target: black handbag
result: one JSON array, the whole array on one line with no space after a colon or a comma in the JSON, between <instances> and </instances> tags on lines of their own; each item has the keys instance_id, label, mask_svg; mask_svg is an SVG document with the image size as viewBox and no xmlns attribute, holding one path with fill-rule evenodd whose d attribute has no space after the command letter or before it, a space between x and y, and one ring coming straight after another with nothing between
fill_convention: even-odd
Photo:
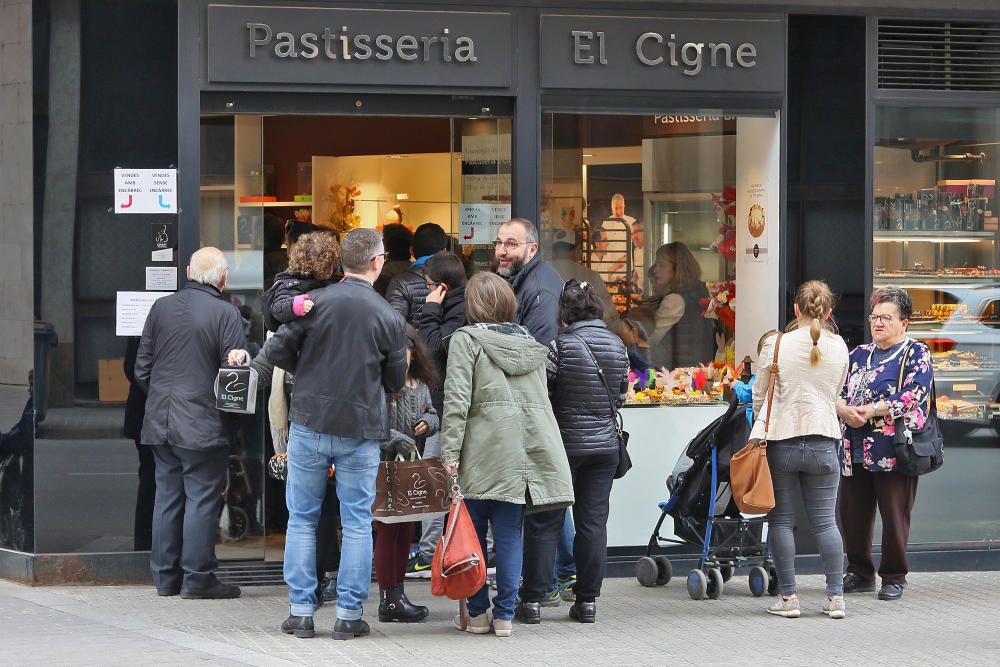
<instances>
[{"instance_id":1,"label":"black handbag","mask_svg":"<svg viewBox=\"0 0 1000 667\"><path fill-rule=\"evenodd\" d=\"M614 474L614 479L621 479L632 467L632 462L627 450L629 438L629 433L623 429L623 421L620 412L615 408L612 393L601 366L583 338L574 334L581 343L593 362L603 385L606 390L612 414L614 417L618 440L619 458L618 465Z\"/></svg>"},{"instance_id":2,"label":"black handbag","mask_svg":"<svg viewBox=\"0 0 1000 667\"><path fill-rule=\"evenodd\" d=\"M923 428L916 430L907 428L902 417L896 419L893 442L896 458L896 471L908 476L919 476L935 471L943 465L943 438L938 421L937 413L935 384L932 379L930 391L930 405ZM908 345L900 363L900 371L896 393L901 392L906 362L913 345Z\"/></svg>"}]
</instances>

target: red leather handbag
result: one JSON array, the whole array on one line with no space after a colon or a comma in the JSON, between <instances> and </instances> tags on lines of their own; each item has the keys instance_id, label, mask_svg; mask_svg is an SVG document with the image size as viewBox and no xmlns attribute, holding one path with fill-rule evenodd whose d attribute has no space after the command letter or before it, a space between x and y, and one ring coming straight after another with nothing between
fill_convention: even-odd
<instances>
[{"instance_id":1,"label":"red leather handbag","mask_svg":"<svg viewBox=\"0 0 1000 667\"><path fill-rule=\"evenodd\" d=\"M466 599L476 593L486 584L486 561L478 536L458 487L457 478L453 478L452 497L452 504L442 536L436 548L432 564L431 579L431 590L433 595L462 601L460 608L463 624L467 623L468 615L464 604Z\"/></svg>"}]
</instances>

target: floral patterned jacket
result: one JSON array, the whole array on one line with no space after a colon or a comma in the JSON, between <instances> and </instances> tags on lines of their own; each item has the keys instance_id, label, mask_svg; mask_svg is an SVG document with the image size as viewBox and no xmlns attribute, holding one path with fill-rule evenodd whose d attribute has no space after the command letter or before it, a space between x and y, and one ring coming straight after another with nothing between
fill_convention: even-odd
<instances>
[{"instance_id":1,"label":"floral patterned jacket","mask_svg":"<svg viewBox=\"0 0 1000 667\"><path fill-rule=\"evenodd\" d=\"M893 441L896 419L902 416L907 427L918 429L923 428L930 405L929 395L933 379L930 349L923 342L908 340L897 353L891 355L876 366L872 358L875 344L861 345L854 349L850 356L848 376L841 397L851 406L863 405L883 400L890 411L890 416L876 417L857 429L844 425L844 439L843 472L848 475L853 463L861 463L870 472L889 472L895 468L896 462ZM906 363L901 390L898 390L900 366L905 356Z\"/></svg>"}]
</instances>

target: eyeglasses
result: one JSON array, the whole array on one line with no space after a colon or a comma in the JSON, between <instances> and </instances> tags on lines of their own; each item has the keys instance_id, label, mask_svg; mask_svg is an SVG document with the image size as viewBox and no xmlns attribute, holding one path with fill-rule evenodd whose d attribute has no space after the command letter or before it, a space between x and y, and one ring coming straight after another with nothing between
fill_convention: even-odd
<instances>
[{"instance_id":1,"label":"eyeglasses","mask_svg":"<svg viewBox=\"0 0 1000 667\"><path fill-rule=\"evenodd\" d=\"M885 324L889 324L895 319L892 315L886 314L884 315L870 315L867 320L872 324L879 322Z\"/></svg>"},{"instance_id":2,"label":"eyeglasses","mask_svg":"<svg viewBox=\"0 0 1000 667\"><path fill-rule=\"evenodd\" d=\"M494 240L494 245L495 249L503 248L505 250L509 252L515 250L523 244L517 241L511 240L504 241L500 239Z\"/></svg>"},{"instance_id":3,"label":"eyeglasses","mask_svg":"<svg viewBox=\"0 0 1000 667\"><path fill-rule=\"evenodd\" d=\"M390 253L388 251L381 253L377 254L371 258L371 260L375 260L379 258L385 258Z\"/></svg>"}]
</instances>

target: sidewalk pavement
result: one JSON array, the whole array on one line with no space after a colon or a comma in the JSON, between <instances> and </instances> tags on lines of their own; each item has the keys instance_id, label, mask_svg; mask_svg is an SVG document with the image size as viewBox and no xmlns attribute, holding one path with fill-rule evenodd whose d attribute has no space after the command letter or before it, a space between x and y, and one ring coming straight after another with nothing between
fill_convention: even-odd
<instances>
[{"instance_id":1,"label":"sidewalk pavement","mask_svg":"<svg viewBox=\"0 0 1000 667\"><path fill-rule=\"evenodd\" d=\"M848 618L831 621L819 611L823 598L822 577L804 576L798 580L804 615L798 619L774 618L763 611L773 598L752 598L744 575L736 574L720 600L692 601L681 577L662 588L642 588L632 579L607 580L599 605L597 625L582 625L567 619L568 605L543 610L543 624L534 626L515 625L513 637L506 639L460 633L450 625L458 603L430 597L427 581L406 583L409 597L432 608L428 622L411 625L377 623L377 590L365 612L373 635L345 642L330 640L335 611L327 605L317 613L317 638L303 641L281 633L277 627L287 614L287 596L284 587L245 588L239 600L197 601L158 597L152 587L28 587L0 580L0 664L5 665L311 665L322 664L435 666L440 665L703 665L894 665L1000 665L1000 635L995 628L1000 573L915 573L901 602L879 602L873 594L848 596Z\"/></svg>"}]
</instances>

